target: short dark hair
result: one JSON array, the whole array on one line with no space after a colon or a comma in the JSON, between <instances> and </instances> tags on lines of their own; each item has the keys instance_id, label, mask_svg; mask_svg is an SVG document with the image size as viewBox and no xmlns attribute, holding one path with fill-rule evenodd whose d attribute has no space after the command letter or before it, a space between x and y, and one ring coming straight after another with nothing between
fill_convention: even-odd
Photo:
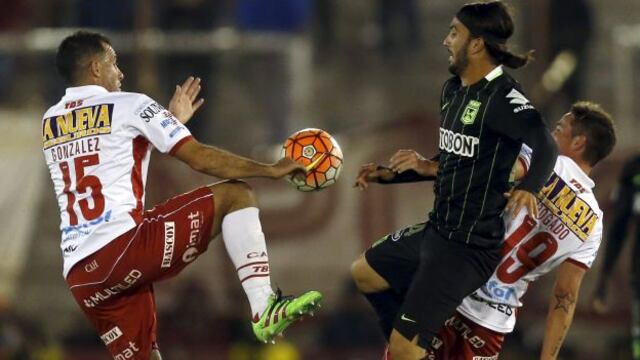
<instances>
[{"instance_id":1,"label":"short dark hair","mask_svg":"<svg viewBox=\"0 0 640 360\"><path fill-rule=\"evenodd\" d=\"M616 142L615 129L611 115L604 110L600 105L592 102L584 101L580 101L575 103L571 106L570 113L574 115L574 119L572 123L572 136L577 136L581 135L586 137L586 148L583 154L583 159L593 166L610 154Z\"/></svg>"},{"instance_id":2,"label":"short dark hair","mask_svg":"<svg viewBox=\"0 0 640 360\"><path fill-rule=\"evenodd\" d=\"M533 51L530 51L525 54L517 54L510 51L506 44L507 40L511 37L514 31L514 24L508 8L505 4L499 1L492 1L488 2L479 2L466 4L456 13L456 18L469 29L472 37L482 37L489 55L498 63L514 69L526 65L533 57Z\"/></svg>"},{"instance_id":3,"label":"short dark hair","mask_svg":"<svg viewBox=\"0 0 640 360\"><path fill-rule=\"evenodd\" d=\"M105 51L105 45L111 45L110 40L105 36L99 33L84 31L79 31L63 39L58 49L56 56L56 66L59 73L67 83L72 84L76 81L80 69L87 59L92 57Z\"/></svg>"}]
</instances>

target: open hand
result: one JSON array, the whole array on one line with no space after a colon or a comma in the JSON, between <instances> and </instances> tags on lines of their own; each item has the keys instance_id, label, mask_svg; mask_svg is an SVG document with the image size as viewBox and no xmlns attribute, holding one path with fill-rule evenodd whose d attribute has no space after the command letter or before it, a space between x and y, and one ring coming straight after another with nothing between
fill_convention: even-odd
<instances>
[{"instance_id":1,"label":"open hand","mask_svg":"<svg viewBox=\"0 0 640 360\"><path fill-rule=\"evenodd\" d=\"M173 96L169 103L169 107L168 109L181 123L185 124L190 120L193 115L201 106L204 102L204 98L201 98L196 101L196 99L201 90L201 84L200 86L201 79L189 76L182 85L177 85Z\"/></svg>"},{"instance_id":2,"label":"open hand","mask_svg":"<svg viewBox=\"0 0 640 360\"><path fill-rule=\"evenodd\" d=\"M398 150L390 159L389 166L395 173L402 173L408 170L413 170L420 175L425 176L435 176L437 171L438 166L437 162L426 159L414 150Z\"/></svg>"},{"instance_id":3,"label":"open hand","mask_svg":"<svg viewBox=\"0 0 640 360\"><path fill-rule=\"evenodd\" d=\"M373 163L369 163L361 166L357 176L354 186L360 189L360 190L364 190L368 188L370 182L376 182L380 179L390 180L396 175L391 169L387 168L380 167Z\"/></svg>"},{"instance_id":4,"label":"open hand","mask_svg":"<svg viewBox=\"0 0 640 360\"><path fill-rule=\"evenodd\" d=\"M535 219L538 215L537 204L537 200L534 194L528 191L516 189L504 194L508 198L508 202L505 208L505 212L510 214L514 217L518 214L521 208L525 207L530 215Z\"/></svg>"}]
</instances>

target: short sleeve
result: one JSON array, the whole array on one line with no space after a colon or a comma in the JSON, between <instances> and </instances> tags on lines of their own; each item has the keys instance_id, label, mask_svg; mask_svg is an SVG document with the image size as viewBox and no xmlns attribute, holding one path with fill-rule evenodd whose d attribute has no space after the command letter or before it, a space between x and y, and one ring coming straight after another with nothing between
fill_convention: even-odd
<instances>
[{"instance_id":1,"label":"short sleeve","mask_svg":"<svg viewBox=\"0 0 640 360\"><path fill-rule=\"evenodd\" d=\"M596 257L601 243L602 237L602 219L599 220L599 225L595 228L593 233L589 237L580 247L570 254L567 260L568 261L587 269L591 268Z\"/></svg>"},{"instance_id":2,"label":"short sleeve","mask_svg":"<svg viewBox=\"0 0 640 360\"><path fill-rule=\"evenodd\" d=\"M520 152L518 156L518 160L522 165L526 174L529 170L530 164L531 164L532 150L529 146L523 143Z\"/></svg>"},{"instance_id":3,"label":"short sleeve","mask_svg":"<svg viewBox=\"0 0 640 360\"><path fill-rule=\"evenodd\" d=\"M137 130L157 149L163 153L175 153L179 147L187 141L192 138L190 131L170 112L151 98L145 95L140 95L133 106L132 121L132 126Z\"/></svg>"}]
</instances>

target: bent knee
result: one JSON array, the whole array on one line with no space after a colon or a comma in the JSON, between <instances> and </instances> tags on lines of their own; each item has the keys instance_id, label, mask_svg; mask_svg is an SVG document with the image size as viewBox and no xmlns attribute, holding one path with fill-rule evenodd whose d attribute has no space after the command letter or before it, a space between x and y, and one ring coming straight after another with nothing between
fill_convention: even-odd
<instances>
[{"instance_id":1,"label":"bent knee","mask_svg":"<svg viewBox=\"0 0 640 360\"><path fill-rule=\"evenodd\" d=\"M389 285L368 263L363 255L352 263L351 268L351 275L354 282L360 291L364 293L369 293L381 291L388 289Z\"/></svg>"},{"instance_id":2,"label":"bent knee","mask_svg":"<svg viewBox=\"0 0 640 360\"><path fill-rule=\"evenodd\" d=\"M416 340L412 341L408 340L398 332L395 330L391 333L389 345L389 350L394 360L414 360L423 359L426 354L425 350L416 345Z\"/></svg>"},{"instance_id":3,"label":"bent knee","mask_svg":"<svg viewBox=\"0 0 640 360\"><path fill-rule=\"evenodd\" d=\"M247 207L251 207L257 205L253 190L249 184L241 180L228 180L208 186L214 195L216 206L223 210L227 213Z\"/></svg>"}]
</instances>

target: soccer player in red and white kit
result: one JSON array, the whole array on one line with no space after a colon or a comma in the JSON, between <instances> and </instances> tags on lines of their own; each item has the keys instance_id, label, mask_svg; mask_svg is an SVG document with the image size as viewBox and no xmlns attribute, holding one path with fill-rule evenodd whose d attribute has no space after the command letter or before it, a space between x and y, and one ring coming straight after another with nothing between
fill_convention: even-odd
<instances>
[{"instance_id":1,"label":"soccer player in red and white kit","mask_svg":"<svg viewBox=\"0 0 640 360\"><path fill-rule=\"evenodd\" d=\"M552 134L560 152L551 176L538 194L538 213L535 217L523 209L512 217L510 211L505 211L506 237L502 250L503 258L493 274L486 284L464 299L457 312L449 317L427 351L426 360L497 360L501 350L505 335L513 330L516 320L517 309L523 305L521 299L530 283L555 268L559 269L548 312L541 355L542 360L555 360L571 324L582 279L587 269L591 267L601 242L603 227L603 215L592 190L595 184L589 176L593 167L610 153L616 140L612 119L599 105L588 102L578 102L561 118ZM416 153L404 150L391 159L392 168L400 158L407 170L416 169L425 160ZM514 167L514 178L521 178L528 169L531 151L525 144ZM362 173L357 182L363 185L385 175L383 170L368 174ZM388 350L383 360L392 360ZM401 246L405 236L395 240Z\"/></svg>"},{"instance_id":2,"label":"soccer player in red and white kit","mask_svg":"<svg viewBox=\"0 0 640 360\"><path fill-rule=\"evenodd\" d=\"M616 141L614 126L610 116L598 105L588 102L577 102L558 122L552 134L558 146L560 155L557 160L552 175L538 195L538 214L536 218L522 210L512 218L507 215L505 219L507 228L502 260L492 276L485 285L463 300L456 313L446 321L440 334L434 342L429 359L498 359L505 335L514 329L518 310L523 304L521 300L530 283L557 267L558 271L548 311L540 360L556 359L565 337L571 325L582 279L585 273L593 264L601 242L603 230L603 214L593 193L594 181L589 177L593 167L611 153ZM523 151L518 163L526 172L529 152Z\"/></svg>"},{"instance_id":3,"label":"soccer player in red and white kit","mask_svg":"<svg viewBox=\"0 0 640 360\"><path fill-rule=\"evenodd\" d=\"M146 95L120 91L123 74L118 68L116 54L108 38L100 34L80 31L64 39L57 50L56 63L59 72L70 85L62 99L45 113L42 122L43 151L52 179L61 214L62 249L64 261L63 273L74 298L95 327L114 359L160 359L156 338L156 320L153 283L176 275L206 250L211 239L221 233L227 250L249 301L253 318L253 331L260 341L268 342L302 316L316 310L322 297L318 291L310 291L298 297L282 296L279 289L275 294L270 284L269 261L255 198L250 186L239 180L224 181L177 196L144 212L145 185L150 155L153 148L178 158L196 171L226 179L253 177L281 178L304 170L303 166L285 158L273 164L260 163L196 141L184 125L202 104L204 99L196 100L200 87L200 80L191 77L177 87L167 110Z\"/></svg>"}]
</instances>

